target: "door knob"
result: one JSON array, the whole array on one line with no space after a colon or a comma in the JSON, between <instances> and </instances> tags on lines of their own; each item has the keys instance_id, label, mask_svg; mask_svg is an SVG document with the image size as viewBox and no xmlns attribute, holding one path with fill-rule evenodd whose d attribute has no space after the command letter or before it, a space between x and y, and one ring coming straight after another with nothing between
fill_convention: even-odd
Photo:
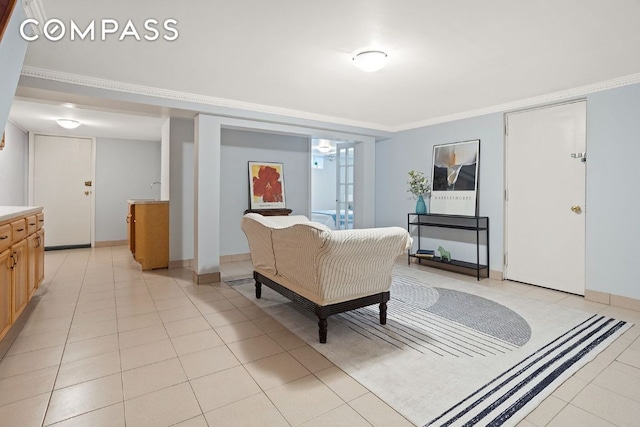
<instances>
[{"instance_id":1,"label":"door knob","mask_svg":"<svg viewBox=\"0 0 640 427\"><path fill-rule=\"evenodd\" d=\"M573 205L571 208L572 211L577 214L581 213L582 211L581 207L578 205Z\"/></svg>"},{"instance_id":2,"label":"door knob","mask_svg":"<svg viewBox=\"0 0 640 427\"><path fill-rule=\"evenodd\" d=\"M87 197L88 196L90 192L89 191L85 191L84 193Z\"/></svg>"}]
</instances>

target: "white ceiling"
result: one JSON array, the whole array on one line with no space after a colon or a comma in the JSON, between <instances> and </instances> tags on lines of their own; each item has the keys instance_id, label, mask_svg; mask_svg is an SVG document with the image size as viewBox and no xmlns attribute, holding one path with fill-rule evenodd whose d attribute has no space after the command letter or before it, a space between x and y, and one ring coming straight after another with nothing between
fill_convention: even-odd
<instances>
[{"instance_id":1,"label":"white ceiling","mask_svg":"<svg viewBox=\"0 0 640 427\"><path fill-rule=\"evenodd\" d=\"M73 136L161 141L161 128L165 119L151 116L125 114L89 109L73 104L34 102L29 100L15 99L12 105L10 113L10 119L24 130L42 134ZM55 121L61 118L66 118L79 121L83 124L76 129L70 130L60 127Z\"/></svg>"},{"instance_id":2,"label":"white ceiling","mask_svg":"<svg viewBox=\"0 0 640 427\"><path fill-rule=\"evenodd\" d=\"M115 18L123 25L130 18L142 33L145 18L177 19L178 41L118 41L115 35L104 41L49 41L41 39L29 45L25 66L214 98L219 105L240 105L254 110L285 109L322 116L339 123L365 125L376 129L397 130L427 121L640 73L640 0L482 0L334 0L312 1L288 0L193 0L177 2L173 0L43 0L46 16L85 25L92 19ZM352 53L364 48L382 49L390 55L387 67L375 73L364 73L351 64Z\"/></svg>"}]
</instances>

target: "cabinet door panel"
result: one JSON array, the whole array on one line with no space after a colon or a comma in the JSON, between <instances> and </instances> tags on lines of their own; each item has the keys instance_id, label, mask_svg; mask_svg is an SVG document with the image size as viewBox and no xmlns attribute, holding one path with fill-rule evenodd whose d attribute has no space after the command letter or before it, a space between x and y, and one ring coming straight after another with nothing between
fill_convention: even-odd
<instances>
[{"instance_id":1,"label":"cabinet door panel","mask_svg":"<svg viewBox=\"0 0 640 427\"><path fill-rule=\"evenodd\" d=\"M25 260L27 264L27 281L28 299L30 299L36 289L37 273L36 269L37 261L37 234L31 234L27 239L27 259Z\"/></svg>"},{"instance_id":2,"label":"cabinet door panel","mask_svg":"<svg viewBox=\"0 0 640 427\"><path fill-rule=\"evenodd\" d=\"M12 247L14 262L12 273L12 290L13 296L12 307L13 319L17 319L24 309L28 301L28 290L27 286L28 280L28 255L27 240L23 239Z\"/></svg>"},{"instance_id":3,"label":"cabinet door panel","mask_svg":"<svg viewBox=\"0 0 640 427\"><path fill-rule=\"evenodd\" d=\"M6 250L0 254L0 340L7 333L12 323L11 287L11 275L12 271L10 267L10 260L11 250Z\"/></svg>"},{"instance_id":4,"label":"cabinet door panel","mask_svg":"<svg viewBox=\"0 0 640 427\"><path fill-rule=\"evenodd\" d=\"M44 279L44 259L45 237L45 233L44 229L40 229L37 233L36 265L36 280L35 287L38 288Z\"/></svg>"}]
</instances>

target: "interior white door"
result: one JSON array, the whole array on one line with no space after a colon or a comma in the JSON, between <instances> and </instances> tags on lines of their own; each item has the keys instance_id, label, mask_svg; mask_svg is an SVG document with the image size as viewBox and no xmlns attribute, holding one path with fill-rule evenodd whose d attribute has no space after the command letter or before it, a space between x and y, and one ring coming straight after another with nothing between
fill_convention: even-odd
<instances>
[{"instance_id":1,"label":"interior white door","mask_svg":"<svg viewBox=\"0 0 640 427\"><path fill-rule=\"evenodd\" d=\"M507 128L506 145L506 278L584 296L585 284L585 213L586 145L586 102L582 101L510 114L506 117Z\"/></svg>"},{"instance_id":2,"label":"interior white door","mask_svg":"<svg viewBox=\"0 0 640 427\"><path fill-rule=\"evenodd\" d=\"M43 206L46 217L46 247L85 247L91 245L91 223L92 171L92 139L36 135L34 139L33 178L33 205Z\"/></svg>"},{"instance_id":3,"label":"interior white door","mask_svg":"<svg viewBox=\"0 0 640 427\"><path fill-rule=\"evenodd\" d=\"M336 155L336 196L336 229L352 229L354 226L354 217L355 213L354 208L355 170L355 144L338 144Z\"/></svg>"}]
</instances>

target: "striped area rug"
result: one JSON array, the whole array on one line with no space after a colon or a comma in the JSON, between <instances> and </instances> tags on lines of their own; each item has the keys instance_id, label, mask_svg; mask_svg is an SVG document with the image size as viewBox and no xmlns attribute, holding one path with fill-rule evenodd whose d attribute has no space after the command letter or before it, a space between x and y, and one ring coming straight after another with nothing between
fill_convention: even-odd
<instances>
[{"instance_id":1,"label":"striped area rug","mask_svg":"<svg viewBox=\"0 0 640 427\"><path fill-rule=\"evenodd\" d=\"M540 399L536 399L546 390L545 397L577 370L583 364L579 362L600 346L605 346L626 326L626 322L618 321L607 317L594 315L588 319L538 350L485 385L439 416L430 421L426 426L501 426L517 414L519 420L536 407Z\"/></svg>"},{"instance_id":2,"label":"striped area rug","mask_svg":"<svg viewBox=\"0 0 640 427\"><path fill-rule=\"evenodd\" d=\"M351 376L403 415L417 426L514 426L560 385L629 328L630 324L610 318L543 302L424 271L395 267L386 325L379 325L377 306L371 306L330 317L327 344L318 344L316 318L279 295L263 287L263 299L255 300L252 278L228 282Z\"/></svg>"},{"instance_id":3,"label":"striped area rug","mask_svg":"<svg viewBox=\"0 0 640 427\"><path fill-rule=\"evenodd\" d=\"M434 287L427 287L410 277L394 274L391 292L393 297L388 304L388 320L386 325L379 325L378 306L369 306L338 315L347 322L352 330L372 340L380 340L401 349L433 354L439 356L471 357L490 356L515 350L525 344L530 338L531 330L527 322L515 312L504 306L482 297L450 289Z\"/></svg>"}]
</instances>

